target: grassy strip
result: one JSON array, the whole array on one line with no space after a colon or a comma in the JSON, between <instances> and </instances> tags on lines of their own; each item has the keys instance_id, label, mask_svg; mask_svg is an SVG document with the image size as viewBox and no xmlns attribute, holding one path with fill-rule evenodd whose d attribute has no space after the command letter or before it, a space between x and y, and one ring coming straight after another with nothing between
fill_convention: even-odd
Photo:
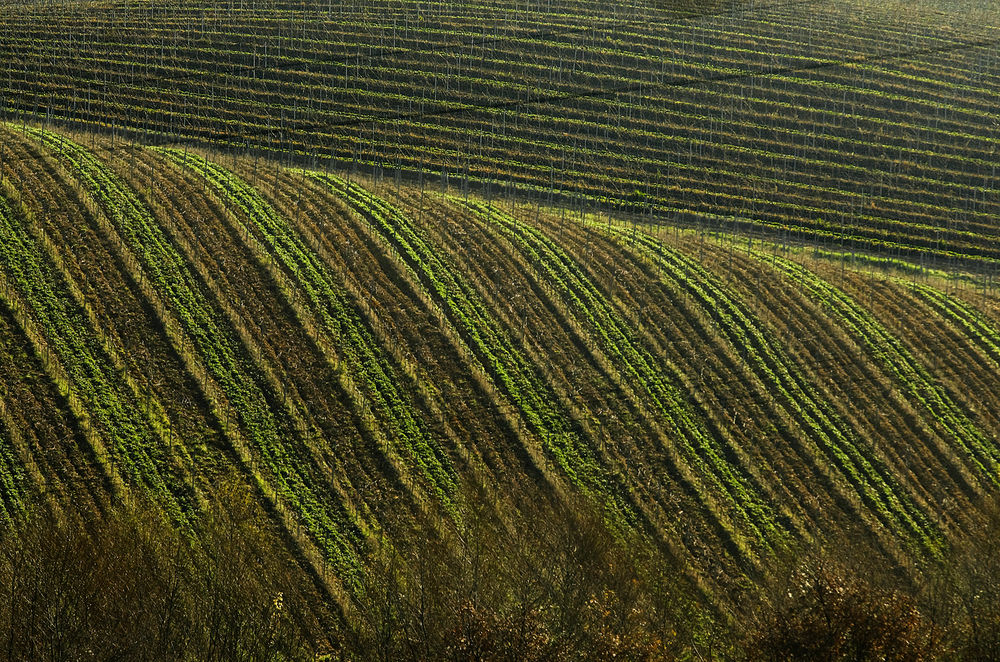
<instances>
[{"instance_id":1,"label":"grassy strip","mask_svg":"<svg viewBox=\"0 0 1000 662\"><path fill-rule=\"evenodd\" d=\"M775 397L776 401L797 420L803 430L816 444L828 462L834 465L867 506L896 533L916 542L927 551L935 552L940 549L941 538L926 516L912 501L887 467L841 418L830 404L821 398L805 376L799 372L778 339L768 332L747 305L728 291L718 278L695 260L678 251L670 249L649 235L616 228L615 233L623 240L654 259L664 276L694 299L717 324L717 328L744 358L747 365Z\"/></svg>"},{"instance_id":2,"label":"grassy strip","mask_svg":"<svg viewBox=\"0 0 1000 662\"><path fill-rule=\"evenodd\" d=\"M171 481L171 451L159 443L157 431L134 400L134 395L92 326L86 312L74 298L70 287L50 258L44 245L28 231L29 220L25 209L16 210L6 198L0 196L0 253L6 277L3 295L11 303L11 295L23 304L45 338L44 352L54 352L69 382L67 386L80 400L91 423L96 424L108 444L107 450L95 450L108 455L98 460L117 466L131 483L145 486L164 502L175 517L182 521L191 507L183 481ZM6 196L12 196L13 191L5 189Z\"/></svg>"},{"instance_id":3,"label":"grassy strip","mask_svg":"<svg viewBox=\"0 0 1000 662\"><path fill-rule=\"evenodd\" d=\"M520 250L546 274L559 296L590 334L590 339L612 358L625 377L648 397L658 418L666 422L677 436L685 442L681 446L686 459L698 468L700 474L721 493L736 511L752 537L767 543L788 534L787 523L784 527L762 493L759 482L743 467L734 464L687 401L686 395L677 385L681 380L673 366L665 365L635 340L637 333L586 275L575 261L539 230L492 206L452 198L452 202L466 208L492 228L511 239Z\"/></svg>"},{"instance_id":4,"label":"grassy strip","mask_svg":"<svg viewBox=\"0 0 1000 662\"><path fill-rule=\"evenodd\" d=\"M927 284L900 280L901 284L919 295L930 304L933 309L964 331L972 338L973 342L985 351L995 361L1000 365L1000 331L979 311L971 305L936 288Z\"/></svg>"},{"instance_id":5,"label":"grassy strip","mask_svg":"<svg viewBox=\"0 0 1000 662\"><path fill-rule=\"evenodd\" d=\"M418 282L429 291L500 390L520 411L529 428L542 439L543 448L575 486L608 503L619 517L630 519L634 516L615 480L601 464L596 453L583 439L558 402L558 397L538 375L515 342L489 311L475 290L445 258L427 242L406 215L362 187L335 176L314 172L305 173L327 186L367 218L374 228L399 254Z\"/></svg>"},{"instance_id":6,"label":"grassy strip","mask_svg":"<svg viewBox=\"0 0 1000 662\"><path fill-rule=\"evenodd\" d=\"M6 503L5 510L7 516L23 513L26 498L30 492L41 495L48 508L54 513L59 514L62 509L55 495L50 489L48 476L52 474L48 465L43 472L35 455L7 404L8 400L14 401L10 392L0 395L0 477L0 498ZM0 361L4 362L11 368L18 379L24 379L24 373L17 370L6 347L0 351ZM42 455L43 462L47 459Z\"/></svg>"},{"instance_id":7,"label":"grassy strip","mask_svg":"<svg viewBox=\"0 0 1000 662\"><path fill-rule=\"evenodd\" d=\"M13 440L13 435L7 430L0 426L0 523L9 524L24 512L25 498L28 494L29 479L23 462ZM33 485L37 489L44 490L44 483ZM4 406L0 400L0 410Z\"/></svg>"}]
</instances>

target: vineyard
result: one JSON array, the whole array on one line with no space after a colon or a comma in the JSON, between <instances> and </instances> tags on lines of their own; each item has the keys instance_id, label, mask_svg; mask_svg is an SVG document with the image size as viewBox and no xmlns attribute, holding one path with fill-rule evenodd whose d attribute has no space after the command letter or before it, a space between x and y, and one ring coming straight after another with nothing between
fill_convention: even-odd
<instances>
[{"instance_id":1,"label":"vineyard","mask_svg":"<svg viewBox=\"0 0 1000 662\"><path fill-rule=\"evenodd\" d=\"M235 482L246 491L323 606L313 616L360 623L378 598L369 572L424 527L454 553L473 554L478 497L512 549L539 512L592 512L614 541L669 567L716 623L732 621L744 593L794 550L858 541L901 581L911 582L981 528L1000 486L1000 224L1000 183L996 170L999 35L991 14L955 16L926 5L870 5L852 0L732 3L368 0L288 1L0 2L0 530L40 508L57 522L115 521L117 504L154 504L180 536L198 540Z\"/></svg>"},{"instance_id":2,"label":"vineyard","mask_svg":"<svg viewBox=\"0 0 1000 662\"><path fill-rule=\"evenodd\" d=\"M490 187L543 197L566 207L633 214L675 224L737 227L775 237L835 243L839 248L909 258L928 268L947 268L959 261L994 276L997 209L997 33L995 17L956 11L953 16L918 4L871 5L847 0L697 4L697 8L633 0L608 6L588 1L430 3L414 0L195 3L177 2L28 4L5 11L0 26L0 112L9 120L59 122L158 144L189 142L372 176L433 177L481 192Z\"/></svg>"}]
</instances>

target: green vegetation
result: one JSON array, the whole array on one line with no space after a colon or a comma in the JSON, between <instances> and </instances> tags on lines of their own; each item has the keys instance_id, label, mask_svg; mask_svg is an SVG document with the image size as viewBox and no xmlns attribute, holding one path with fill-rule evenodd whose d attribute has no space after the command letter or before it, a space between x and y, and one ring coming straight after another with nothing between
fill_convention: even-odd
<instances>
[{"instance_id":1,"label":"green vegetation","mask_svg":"<svg viewBox=\"0 0 1000 662\"><path fill-rule=\"evenodd\" d=\"M848 0L796 3L599 3L591 1L422 3L417 0L327 3L317 0L294 4L168 2L154 7L116 2L17 7L0 21L0 110L9 118L61 121L153 142L189 141L363 172L428 173L472 187L504 186L545 196L569 206L658 215L688 225L733 223L775 236L797 236L891 256L906 255L934 268L962 259L992 273L998 256L992 219L997 215L994 106L998 85L993 67L995 11L977 19L966 9L943 12L925 3L872 5Z\"/></svg>"},{"instance_id":2,"label":"green vegetation","mask_svg":"<svg viewBox=\"0 0 1000 662\"><path fill-rule=\"evenodd\" d=\"M297 289L305 294L308 305L338 350L357 385L348 389L357 396L357 408L370 408L373 425L384 426L383 435L393 446L401 446L442 501L449 504L456 487L456 477L450 462L425 425L420 422L414 404L396 384L398 377L371 331L366 328L356 307L350 302L330 270L254 188L220 167L205 160L190 159L179 150L159 151L176 163L189 166L200 174L239 208L274 257L291 276Z\"/></svg>"},{"instance_id":3,"label":"green vegetation","mask_svg":"<svg viewBox=\"0 0 1000 662\"><path fill-rule=\"evenodd\" d=\"M608 499L615 504L618 516L629 517L628 506L621 502L622 494L618 486L613 484L599 465L592 449L586 447L557 402L556 397L542 382L514 342L491 316L472 288L427 243L415 230L405 215L361 187L334 176L308 173L323 182L365 216L388 244L398 252L419 281L445 309L447 316L499 387L519 409L528 426L541 437L544 448L573 483L593 495Z\"/></svg>"},{"instance_id":4,"label":"green vegetation","mask_svg":"<svg viewBox=\"0 0 1000 662\"><path fill-rule=\"evenodd\" d=\"M492 229L510 237L529 260L541 268L546 278L574 316L580 319L588 339L607 354L611 363L624 373L622 379L629 381L650 400L653 421L669 426L671 435L683 440L682 452L709 484L731 502L752 535L772 544L784 535L761 495L756 494L761 488L747 466L732 466L729 459L732 455L721 448L697 413L693 412L679 387L680 378L673 366L660 366L656 358L635 339L636 332L568 255L537 229L492 206L466 202L465 207Z\"/></svg>"},{"instance_id":5,"label":"green vegetation","mask_svg":"<svg viewBox=\"0 0 1000 662\"><path fill-rule=\"evenodd\" d=\"M822 455L818 461L836 467L869 508L887 525L903 536L912 536L921 544L933 549L938 543L925 513L919 512L904 493L891 473L827 403L822 400L787 355L771 330L761 323L747 305L729 293L717 277L684 253L671 249L649 235L621 230L618 234L620 240L650 254L667 280L693 298L714 322L714 330L725 338L742 357L751 371L781 408L799 424L804 436L812 442Z\"/></svg>"},{"instance_id":6,"label":"green vegetation","mask_svg":"<svg viewBox=\"0 0 1000 662\"><path fill-rule=\"evenodd\" d=\"M811 296L815 297L842 321L856 341L867 349L872 359L883 365L911 395L912 399L926 409L954 443L958 444L986 480L997 481L997 447L953 401L947 390L935 384L926 367L902 347L871 314L840 290L794 262L774 256L761 255L761 259L767 260L789 277L794 279Z\"/></svg>"},{"instance_id":7,"label":"green vegetation","mask_svg":"<svg viewBox=\"0 0 1000 662\"><path fill-rule=\"evenodd\" d=\"M329 556L349 580L351 568L356 566L354 547L356 531L342 505L326 503L299 458L290 458L287 444L281 438L290 431L280 429L281 421L263 388L253 377L255 371L235 332L228 328L184 258L157 224L148 208L117 177L111 170L80 145L49 131L32 129L31 133L65 159L114 224L125 247L136 255L141 269L181 321L209 375L218 382L230 405L237 413L246 434L254 443L275 490L294 507Z\"/></svg>"},{"instance_id":8,"label":"green vegetation","mask_svg":"<svg viewBox=\"0 0 1000 662\"><path fill-rule=\"evenodd\" d=\"M630 226L607 219L575 220L564 211L344 177L233 158L231 169L208 155L176 149L115 149L45 129L26 127L11 136L19 161L3 174L3 295L12 352L1 376L9 390L39 362L41 379L60 392L87 448L73 459L78 474L91 461L118 499L152 498L179 530L197 538L225 473L247 486L318 593L314 600L356 630L350 637L369 637L388 583L421 569L404 561L414 540L438 536L442 559L470 553L470 493L491 506L476 511L510 533L535 509L596 508L609 543L642 551L644 612L633 635L660 653L698 644L665 639L651 627L658 591L684 596L685 618L707 619L694 637L716 637L738 613L733 587L763 577L791 550L860 534L874 565L899 564L913 583L979 524L978 503L994 489L997 450L990 437L995 421L981 416L993 376L977 357L1000 358L999 303L989 291L944 292L971 280L905 272L921 281L851 270L816 251L785 257L779 245L737 244L735 237ZM78 268L84 244L55 242L74 221L94 228L165 341L218 427L219 458L178 436L173 394L137 378L115 310L92 298L108 274ZM3 400L4 518L13 522L37 502L63 522L99 517L102 488L88 487L94 506L74 503L85 483L36 450L49 442L20 418L23 394ZM934 346L891 331L907 325L890 301L852 294L866 282L907 292L955 347L948 370L968 369L984 392L975 402L935 375ZM272 299L289 324L281 336L254 336L261 323L225 298L243 291ZM43 175L78 202L41 223L48 200L23 187ZM464 391L427 381L415 358L469 373ZM456 434L445 392L468 400L466 429L479 429L492 446ZM853 406L857 394L885 393L901 413L877 418ZM494 469L501 452L522 456L517 493L507 493L512 469ZM508 618L499 612L476 616L487 637ZM293 342L315 362L306 370L280 346ZM669 588L647 573L662 563L674 569ZM373 305L367 297L379 292L400 302L394 308ZM503 590L493 597L500 611L519 608ZM942 492L955 504L945 517L934 510ZM239 281L212 271L226 265L244 271ZM858 352L832 383L830 367ZM330 427L329 411L342 411L342 428ZM43 415L59 421L59 403L51 402ZM394 607L402 619L413 597ZM338 245L317 232L346 238ZM530 628L556 627L544 618Z\"/></svg>"},{"instance_id":9,"label":"green vegetation","mask_svg":"<svg viewBox=\"0 0 1000 662\"><path fill-rule=\"evenodd\" d=\"M183 484L173 481L168 485L166 478L174 472L170 449L157 436L155 421L147 420L141 410L130 405L133 395L117 371L95 331L89 324L80 302L74 300L69 287L46 255L43 245L30 234L28 212L23 209L16 210L7 199L0 199L0 249L5 267L2 284L4 303L20 317L26 334L33 338L36 352L44 356L43 361L58 367L50 368L54 379L60 382L65 395L80 400L78 415L85 418L85 426L96 425L100 431L91 435L97 461L113 473L119 472L174 501L176 508L181 508Z\"/></svg>"}]
</instances>

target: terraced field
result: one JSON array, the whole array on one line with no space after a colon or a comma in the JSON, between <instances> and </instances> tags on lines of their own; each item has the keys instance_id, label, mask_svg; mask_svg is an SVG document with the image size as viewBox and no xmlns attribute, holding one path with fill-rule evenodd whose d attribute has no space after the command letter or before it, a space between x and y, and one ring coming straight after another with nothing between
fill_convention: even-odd
<instances>
[{"instance_id":1,"label":"terraced field","mask_svg":"<svg viewBox=\"0 0 1000 662\"><path fill-rule=\"evenodd\" d=\"M619 532L634 532L686 569L707 600L724 607L735 584L759 574L789 544L860 534L888 560L902 565L936 558L952 538L976 528L978 505L997 488L1000 299L954 275L848 265L849 258L726 234L629 223L521 201L491 189L483 196L382 179L372 180L187 149L148 147L26 126L3 127L2 219L0 458L3 515L8 518L38 498L66 517L99 512L118 494L151 493L183 528L212 502L217 477L235 471L254 491L291 548L344 610L364 591L358 575L373 543L392 539L414 517L462 518L455 499L465 485L489 491L499 516L514 525L529 496L557 503L580 496L597 505Z\"/></svg>"}]
</instances>

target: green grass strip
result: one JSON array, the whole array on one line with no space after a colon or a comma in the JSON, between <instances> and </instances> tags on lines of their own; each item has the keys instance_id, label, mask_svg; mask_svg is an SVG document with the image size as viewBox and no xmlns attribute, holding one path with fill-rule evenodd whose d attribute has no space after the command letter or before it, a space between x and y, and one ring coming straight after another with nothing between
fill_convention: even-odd
<instances>
[{"instance_id":1,"label":"green grass strip","mask_svg":"<svg viewBox=\"0 0 1000 662\"><path fill-rule=\"evenodd\" d=\"M103 460L113 462L132 483L144 486L161 499L178 519L184 520L183 512L192 505L183 495L185 490L182 480L168 482L171 471L170 453L157 438L157 434L134 401L130 391L102 346L96 332L90 325L85 311L79 306L55 264L48 258L44 247L29 231L24 209L16 211L6 198L0 195L0 262L9 281L43 331L48 345L57 356L71 382L69 386L81 399L89 415L109 444L110 457Z\"/></svg>"},{"instance_id":2,"label":"green grass strip","mask_svg":"<svg viewBox=\"0 0 1000 662\"><path fill-rule=\"evenodd\" d=\"M21 461L18 457L18 452L5 430L0 426L0 523L4 522L9 523L24 511L28 483L25 469Z\"/></svg>"},{"instance_id":3,"label":"green grass strip","mask_svg":"<svg viewBox=\"0 0 1000 662\"><path fill-rule=\"evenodd\" d=\"M338 177L317 172L306 171L306 175L324 184L368 219L385 241L394 246L419 283L441 304L445 313L501 391L517 406L530 429L540 437L545 450L575 486L611 505L619 517L632 519L632 509L625 501L623 492L570 420L557 395L494 316L475 289L441 253L440 249L432 246L404 213L362 187Z\"/></svg>"},{"instance_id":4,"label":"green grass strip","mask_svg":"<svg viewBox=\"0 0 1000 662\"><path fill-rule=\"evenodd\" d=\"M866 349L873 360L897 380L907 394L929 414L952 440L956 442L981 475L994 484L1000 484L1000 476L997 472L1000 461L1000 451L950 397L946 388L937 384L926 368L868 311L847 294L798 263L780 256L754 252L755 257L770 265L801 287L835 316L860 346Z\"/></svg>"},{"instance_id":5,"label":"green grass strip","mask_svg":"<svg viewBox=\"0 0 1000 662\"><path fill-rule=\"evenodd\" d=\"M717 328L754 373L775 397L775 401L794 417L823 453L880 519L898 534L917 542L925 549L934 553L940 546L939 534L923 512L916 506L896 479L893 472L839 415L796 367L780 340L769 331L740 297L728 291L718 277L689 256L666 246L650 235L616 228L615 232L623 242L632 243L662 268L662 273L679 289L688 293L717 324Z\"/></svg>"},{"instance_id":6,"label":"green grass strip","mask_svg":"<svg viewBox=\"0 0 1000 662\"><path fill-rule=\"evenodd\" d=\"M765 543L788 534L791 523L781 525L758 484L747 471L730 460L727 452L706 428L704 421L688 404L687 395L677 385L682 379L675 368L656 358L637 339L638 333L582 270L577 262L538 229L492 206L476 202L464 202L452 196L452 202L467 209L487 223L490 228L510 238L525 255L545 273L569 309L583 326L592 332L592 339L606 352L637 390L644 393L654 405L656 414L666 422L682 442L679 446L689 461L699 468L699 473L727 498L751 536Z\"/></svg>"}]
</instances>

